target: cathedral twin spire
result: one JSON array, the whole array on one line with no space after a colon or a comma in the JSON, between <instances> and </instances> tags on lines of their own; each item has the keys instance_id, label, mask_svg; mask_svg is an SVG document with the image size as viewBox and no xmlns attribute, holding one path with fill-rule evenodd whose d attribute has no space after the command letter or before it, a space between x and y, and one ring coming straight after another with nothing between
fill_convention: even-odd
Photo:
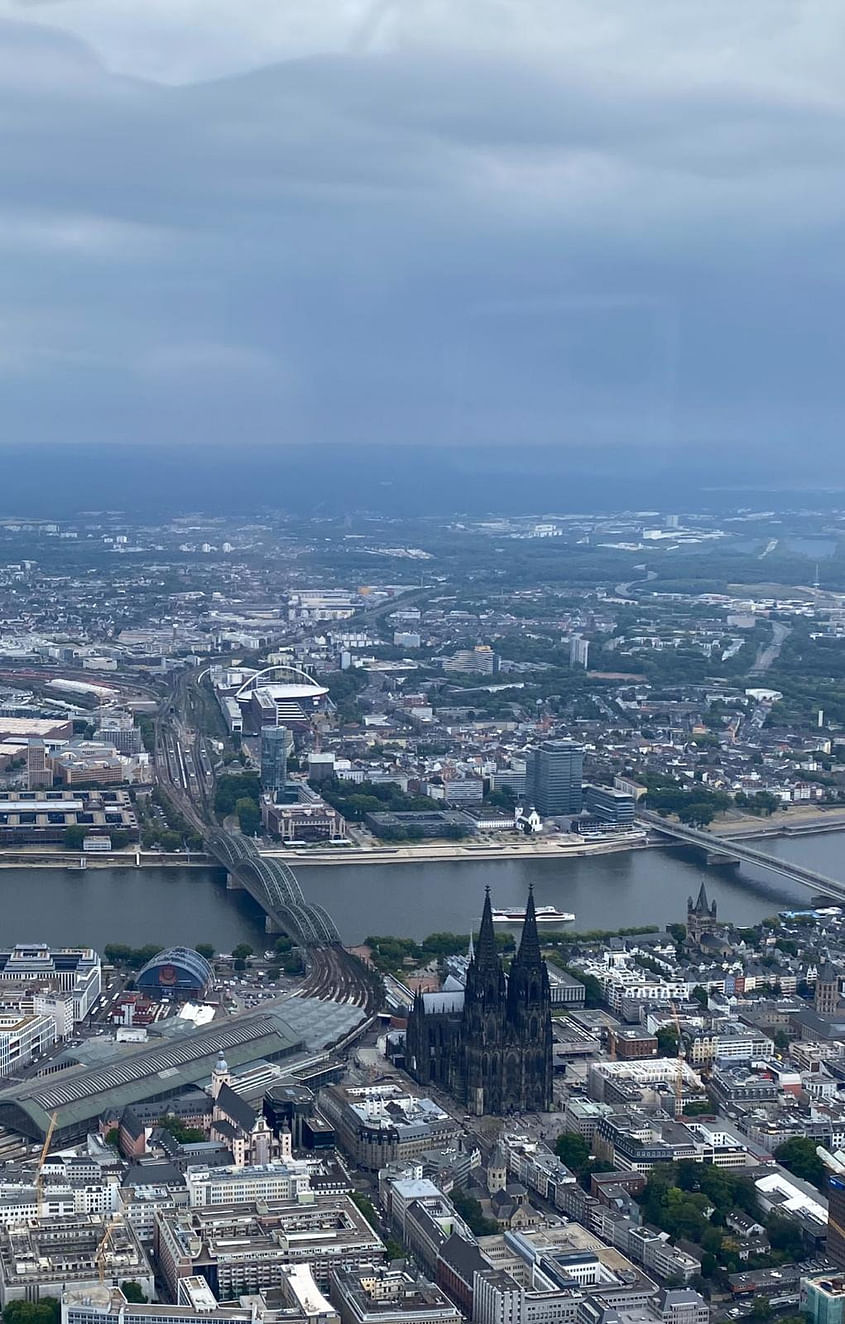
<instances>
[{"instance_id":1,"label":"cathedral twin spire","mask_svg":"<svg viewBox=\"0 0 845 1324\"><path fill-rule=\"evenodd\" d=\"M499 965L500 961L498 948L496 943L489 885L486 890L478 941L473 954L471 937L470 942L470 957L478 970ZM536 917L536 909L532 885L530 885L522 932L518 950L513 962L522 967L542 965L542 961Z\"/></svg>"}]
</instances>

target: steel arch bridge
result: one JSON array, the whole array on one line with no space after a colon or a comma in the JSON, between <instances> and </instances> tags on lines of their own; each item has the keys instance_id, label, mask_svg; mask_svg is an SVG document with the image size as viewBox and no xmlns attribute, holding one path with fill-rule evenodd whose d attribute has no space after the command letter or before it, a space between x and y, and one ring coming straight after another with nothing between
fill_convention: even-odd
<instances>
[{"instance_id":1,"label":"steel arch bridge","mask_svg":"<svg viewBox=\"0 0 845 1324\"><path fill-rule=\"evenodd\" d=\"M824 894L838 901L845 901L845 884L813 870L749 846L745 842L670 822L651 812L641 811L638 815L641 825L682 842L700 847L708 851L751 864Z\"/></svg>"},{"instance_id":2,"label":"steel arch bridge","mask_svg":"<svg viewBox=\"0 0 845 1324\"><path fill-rule=\"evenodd\" d=\"M232 876L236 878L272 919L290 936L307 948L341 943L340 933L327 911L321 906L307 901L293 872L283 861L262 857L252 840L220 830L214 830L206 836L206 848Z\"/></svg>"},{"instance_id":3,"label":"steel arch bridge","mask_svg":"<svg viewBox=\"0 0 845 1324\"><path fill-rule=\"evenodd\" d=\"M248 698L260 684L264 680L272 679L277 682L306 687L310 687L318 695L326 694L328 690L305 671L290 664L278 664L263 668L250 677L240 686L235 695L236 701Z\"/></svg>"}]
</instances>

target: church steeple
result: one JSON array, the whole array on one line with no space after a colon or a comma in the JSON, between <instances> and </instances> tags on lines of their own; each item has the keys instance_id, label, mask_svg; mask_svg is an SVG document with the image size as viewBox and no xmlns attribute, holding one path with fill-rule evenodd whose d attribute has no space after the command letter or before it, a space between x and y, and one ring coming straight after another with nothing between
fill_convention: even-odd
<instances>
[{"instance_id":1,"label":"church steeple","mask_svg":"<svg viewBox=\"0 0 845 1324\"><path fill-rule=\"evenodd\" d=\"M519 948L514 963L523 966L530 966L539 967L541 963L539 937L537 928L536 911L533 890L533 884L529 886L529 894Z\"/></svg>"},{"instance_id":2,"label":"church steeple","mask_svg":"<svg viewBox=\"0 0 845 1324\"><path fill-rule=\"evenodd\" d=\"M495 939L489 885L486 889L483 911L473 963L478 970L499 967L499 957Z\"/></svg>"}]
</instances>

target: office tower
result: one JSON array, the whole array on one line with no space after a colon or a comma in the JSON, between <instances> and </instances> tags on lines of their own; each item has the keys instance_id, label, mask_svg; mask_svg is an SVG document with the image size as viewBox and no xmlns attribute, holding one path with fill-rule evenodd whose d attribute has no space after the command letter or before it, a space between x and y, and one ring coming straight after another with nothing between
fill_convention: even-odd
<instances>
[{"instance_id":1,"label":"office tower","mask_svg":"<svg viewBox=\"0 0 845 1324\"><path fill-rule=\"evenodd\" d=\"M274 799L285 789L287 772L287 760L292 748L292 737L290 731L285 726L262 726L261 731L261 756L260 777L262 790Z\"/></svg>"},{"instance_id":2,"label":"office tower","mask_svg":"<svg viewBox=\"0 0 845 1324\"><path fill-rule=\"evenodd\" d=\"M546 741L528 751L526 766L526 799L544 816L579 814L582 807L583 747L573 741L561 739Z\"/></svg>"}]
</instances>

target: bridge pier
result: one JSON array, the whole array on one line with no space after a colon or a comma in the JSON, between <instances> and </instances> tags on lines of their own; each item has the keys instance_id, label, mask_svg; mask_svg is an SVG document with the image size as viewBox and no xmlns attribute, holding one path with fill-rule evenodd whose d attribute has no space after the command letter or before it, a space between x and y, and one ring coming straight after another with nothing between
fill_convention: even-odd
<instances>
[{"instance_id":1,"label":"bridge pier","mask_svg":"<svg viewBox=\"0 0 845 1324\"><path fill-rule=\"evenodd\" d=\"M285 933L285 931L277 921L272 918L270 914L265 914L265 933L269 935Z\"/></svg>"},{"instance_id":2,"label":"bridge pier","mask_svg":"<svg viewBox=\"0 0 845 1324\"><path fill-rule=\"evenodd\" d=\"M707 851L705 857L707 866L720 866L739 867L740 859L736 856L714 851Z\"/></svg>"},{"instance_id":3,"label":"bridge pier","mask_svg":"<svg viewBox=\"0 0 845 1324\"><path fill-rule=\"evenodd\" d=\"M227 871L226 876L226 889L229 891L240 891L245 890L243 885L236 876Z\"/></svg>"}]
</instances>

